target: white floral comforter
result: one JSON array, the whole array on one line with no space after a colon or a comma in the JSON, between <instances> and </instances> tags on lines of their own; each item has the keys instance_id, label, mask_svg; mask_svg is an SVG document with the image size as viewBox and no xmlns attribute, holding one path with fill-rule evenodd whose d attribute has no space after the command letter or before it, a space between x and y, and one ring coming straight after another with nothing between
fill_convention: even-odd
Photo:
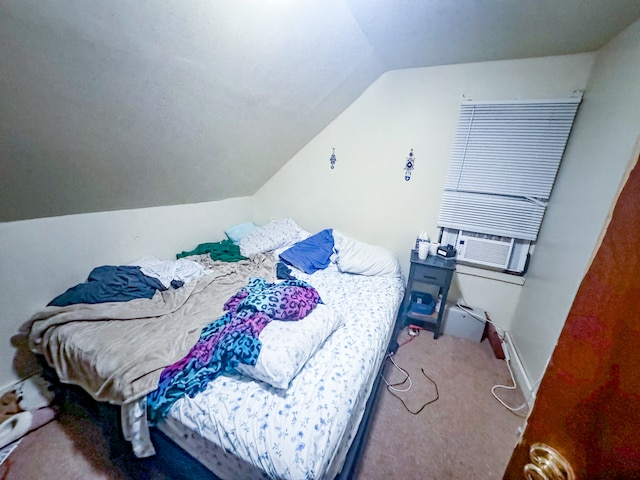
<instances>
[{"instance_id":1,"label":"white floral comforter","mask_svg":"<svg viewBox=\"0 0 640 480\"><path fill-rule=\"evenodd\" d=\"M293 380L287 390L277 389L239 374L221 376L210 384L207 390L192 398L184 397L175 404L166 420L158 427L221 478L252 479L263 477L290 479L332 478L340 472L349 446L358 426L377 371L383 360L404 290L404 280L400 277L374 277L339 273L335 266L331 266L310 276L294 269L295 276L308 282L318 290L324 302L338 311L344 322L328 339Z\"/></svg>"}]
</instances>

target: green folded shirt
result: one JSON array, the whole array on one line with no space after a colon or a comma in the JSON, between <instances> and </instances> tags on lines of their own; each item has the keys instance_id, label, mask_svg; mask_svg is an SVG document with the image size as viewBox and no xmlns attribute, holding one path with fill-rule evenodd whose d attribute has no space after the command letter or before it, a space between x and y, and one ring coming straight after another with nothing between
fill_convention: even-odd
<instances>
[{"instance_id":1,"label":"green folded shirt","mask_svg":"<svg viewBox=\"0 0 640 480\"><path fill-rule=\"evenodd\" d=\"M186 251L176 254L176 258L179 259L183 257L194 255L200 255L209 253L212 260L216 260L228 262L235 262L248 259L242 255L241 255L239 246L235 244L230 240L224 240L219 242L207 243L199 244L194 250L186 252Z\"/></svg>"}]
</instances>

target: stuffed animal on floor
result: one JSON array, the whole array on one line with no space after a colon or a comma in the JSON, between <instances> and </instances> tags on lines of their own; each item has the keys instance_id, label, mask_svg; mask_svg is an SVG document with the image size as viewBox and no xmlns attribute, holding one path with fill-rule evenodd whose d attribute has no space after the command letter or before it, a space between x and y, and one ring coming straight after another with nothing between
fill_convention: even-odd
<instances>
[{"instance_id":1,"label":"stuffed animal on floor","mask_svg":"<svg viewBox=\"0 0 640 480\"><path fill-rule=\"evenodd\" d=\"M0 398L0 449L21 438L29 432L47 423L55 418L56 414L55 410L49 406L53 400L53 395L47 382L37 374L25 380L14 390L3 394Z\"/></svg>"},{"instance_id":2,"label":"stuffed animal on floor","mask_svg":"<svg viewBox=\"0 0 640 480\"><path fill-rule=\"evenodd\" d=\"M56 414L55 410L49 406L32 411L26 411L20 412L12 416L0 424L0 449L18 440L31 431L41 427L55 418Z\"/></svg>"},{"instance_id":3,"label":"stuffed animal on floor","mask_svg":"<svg viewBox=\"0 0 640 480\"><path fill-rule=\"evenodd\" d=\"M34 410L48 406L53 402L54 395L48 382L39 375L33 375L20 383L17 388L16 392L19 398L19 406L24 411L29 411Z\"/></svg>"},{"instance_id":4,"label":"stuffed animal on floor","mask_svg":"<svg viewBox=\"0 0 640 480\"><path fill-rule=\"evenodd\" d=\"M12 416L22 411L18 403L19 399L17 392L15 390L6 393L0 397L0 424Z\"/></svg>"}]
</instances>

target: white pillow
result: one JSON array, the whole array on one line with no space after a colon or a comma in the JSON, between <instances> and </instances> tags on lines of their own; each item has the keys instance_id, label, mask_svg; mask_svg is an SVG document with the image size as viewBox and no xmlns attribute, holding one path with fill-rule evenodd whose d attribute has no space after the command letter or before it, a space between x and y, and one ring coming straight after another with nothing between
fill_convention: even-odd
<instances>
[{"instance_id":1,"label":"white pillow","mask_svg":"<svg viewBox=\"0 0 640 480\"><path fill-rule=\"evenodd\" d=\"M241 254L247 257L257 254L273 250L286 246L294 244L309 234L299 226L291 219L281 219L273 220L262 226L253 228L250 232L240 239L239 245Z\"/></svg>"},{"instance_id":2,"label":"white pillow","mask_svg":"<svg viewBox=\"0 0 640 480\"><path fill-rule=\"evenodd\" d=\"M350 273L371 276L388 276L393 277L401 275L401 268L397 257L390 251L382 247L368 244L349 237L335 230L333 230L335 248L336 252L335 261L339 270L344 273Z\"/></svg>"},{"instance_id":3,"label":"white pillow","mask_svg":"<svg viewBox=\"0 0 640 480\"><path fill-rule=\"evenodd\" d=\"M292 380L331 334L341 325L340 318L332 308L319 303L314 310L303 319L296 321L288 321L272 320L262 331L259 336L262 343L262 347L255 367L240 363L236 368L240 373L265 382L277 388L286 389Z\"/></svg>"}]
</instances>

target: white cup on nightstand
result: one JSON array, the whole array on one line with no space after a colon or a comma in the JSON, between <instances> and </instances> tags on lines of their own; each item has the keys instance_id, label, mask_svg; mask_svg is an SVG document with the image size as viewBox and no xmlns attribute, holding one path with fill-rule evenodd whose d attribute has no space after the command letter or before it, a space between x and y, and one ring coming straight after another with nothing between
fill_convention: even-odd
<instances>
[{"instance_id":1,"label":"white cup on nightstand","mask_svg":"<svg viewBox=\"0 0 640 480\"><path fill-rule=\"evenodd\" d=\"M441 244L433 242L430 244L429 253L429 254L434 256L437 255L437 250L440 245Z\"/></svg>"},{"instance_id":2,"label":"white cup on nightstand","mask_svg":"<svg viewBox=\"0 0 640 480\"><path fill-rule=\"evenodd\" d=\"M426 241L419 241L418 244L418 257L420 260L424 260L427 258L430 248L430 242Z\"/></svg>"}]
</instances>

